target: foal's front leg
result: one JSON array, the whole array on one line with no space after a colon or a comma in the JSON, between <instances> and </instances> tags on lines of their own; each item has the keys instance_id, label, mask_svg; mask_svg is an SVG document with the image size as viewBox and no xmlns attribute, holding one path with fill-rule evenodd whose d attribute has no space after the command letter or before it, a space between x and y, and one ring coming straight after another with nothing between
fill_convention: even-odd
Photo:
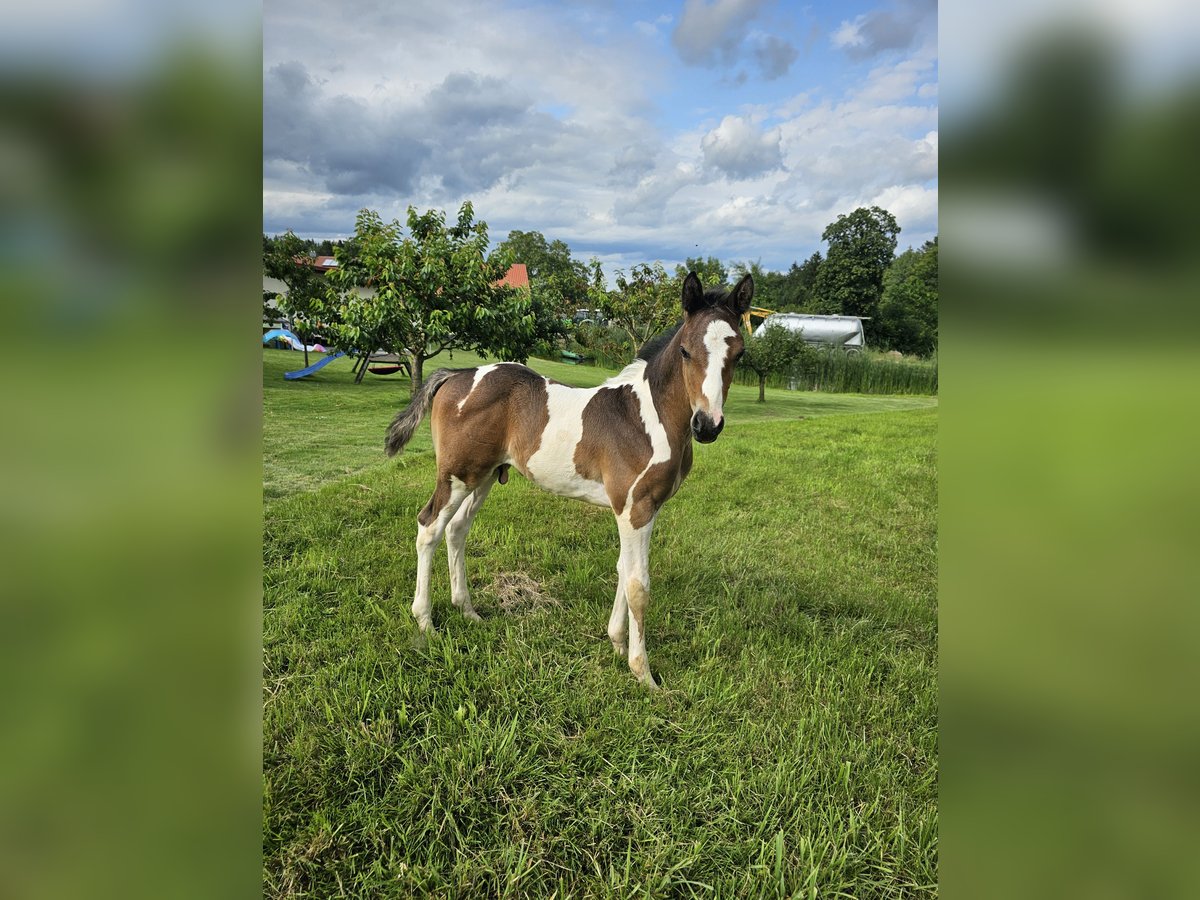
<instances>
[{"instance_id":1,"label":"foal's front leg","mask_svg":"<svg viewBox=\"0 0 1200 900\"><path fill-rule=\"evenodd\" d=\"M631 520L635 512L631 509L617 519L621 542L621 557L624 571L617 576L624 579L625 598L628 609L628 657L630 669L638 679L649 688L656 689L657 685L650 670L645 642L645 619L649 603L649 568L648 561L650 538L657 509L643 526L634 528Z\"/></svg>"},{"instance_id":2,"label":"foal's front leg","mask_svg":"<svg viewBox=\"0 0 1200 900\"><path fill-rule=\"evenodd\" d=\"M626 657L628 653L627 636L627 624L628 606L625 581L624 554L618 558L617 569L617 584L614 602L608 625L608 632L615 654L622 657Z\"/></svg>"}]
</instances>

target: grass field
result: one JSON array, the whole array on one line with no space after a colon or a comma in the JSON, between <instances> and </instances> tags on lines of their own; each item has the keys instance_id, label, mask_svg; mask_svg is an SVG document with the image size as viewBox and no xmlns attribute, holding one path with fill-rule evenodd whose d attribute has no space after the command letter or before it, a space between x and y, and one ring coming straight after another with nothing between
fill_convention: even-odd
<instances>
[{"instance_id":1,"label":"grass field","mask_svg":"<svg viewBox=\"0 0 1200 900\"><path fill-rule=\"evenodd\" d=\"M401 458L382 460L382 433L409 391L400 377L350 384L349 363L339 360L303 383L281 380L300 355L270 350L264 353L264 698L264 892L275 897L542 896L898 897L935 895L937 874L936 400L768 391L768 404L756 404L757 388L733 386L722 438L697 450L694 473L659 517L652 545L648 648L661 693L644 691L613 652L604 632L615 586L616 530L610 512L542 493L518 477L493 491L468 540L468 570L482 624L467 624L450 607L444 548L434 564L434 638L420 639L408 612L415 571L415 516L431 491L433 466L426 423ZM567 383L596 383L605 372L534 361L534 367ZM476 362L457 353L453 366Z\"/></svg>"}]
</instances>

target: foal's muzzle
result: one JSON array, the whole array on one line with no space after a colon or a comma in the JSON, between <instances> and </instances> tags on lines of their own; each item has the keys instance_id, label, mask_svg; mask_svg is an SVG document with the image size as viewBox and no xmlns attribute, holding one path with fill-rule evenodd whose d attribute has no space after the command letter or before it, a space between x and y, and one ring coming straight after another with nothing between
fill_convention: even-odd
<instances>
[{"instance_id":1,"label":"foal's muzzle","mask_svg":"<svg viewBox=\"0 0 1200 900\"><path fill-rule=\"evenodd\" d=\"M691 428L696 439L702 443L712 443L723 430L724 419L716 423L705 412L696 412L691 419Z\"/></svg>"}]
</instances>

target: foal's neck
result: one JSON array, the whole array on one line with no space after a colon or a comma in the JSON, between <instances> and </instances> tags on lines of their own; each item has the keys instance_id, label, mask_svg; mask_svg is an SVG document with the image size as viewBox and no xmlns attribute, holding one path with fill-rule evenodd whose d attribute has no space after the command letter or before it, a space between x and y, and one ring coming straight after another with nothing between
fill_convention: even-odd
<instances>
[{"instance_id":1,"label":"foal's neck","mask_svg":"<svg viewBox=\"0 0 1200 900\"><path fill-rule=\"evenodd\" d=\"M646 364L645 377L649 384L659 418L667 432L671 445L677 447L691 438L691 408L683 378L679 332Z\"/></svg>"}]
</instances>

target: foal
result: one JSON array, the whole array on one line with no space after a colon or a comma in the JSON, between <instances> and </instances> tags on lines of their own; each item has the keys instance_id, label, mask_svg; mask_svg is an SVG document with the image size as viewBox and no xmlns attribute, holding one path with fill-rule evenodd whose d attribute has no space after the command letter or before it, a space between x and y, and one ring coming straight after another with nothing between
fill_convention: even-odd
<instances>
[{"instance_id":1,"label":"foal","mask_svg":"<svg viewBox=\"0 0 1200 900\"><path fill-rule=\"evenodd\" d=\"M733 289L703 289L696 273L689 273L682 286L683 321L675 330L643 347L636 360L597 388L574 388L552 381L519 364L503 363L462 370L441 369L429 377L391 424L386 441L386 453L392 457L406 445L425 414L432 408L431 428L437 463L435 492L418 516L418 569L412 613L423 632L431 626L429 583L433 554L444 533L447 543L453 604L469 619L480 620L469 598L463 546L473 520L495 481L506 482L510 465L545 490L613 509L620 537L617 589L607 631L616 653L627 656L631 671L647 686L656 688L645 649L645 619L649 598L648 552L652 528L659 509L678 489L692 466L692 437L704 444L714 441L724 426L722 408L744 343L737 325L753 299L753 278L746 274Z\"/></svg>"}]
</instances>

